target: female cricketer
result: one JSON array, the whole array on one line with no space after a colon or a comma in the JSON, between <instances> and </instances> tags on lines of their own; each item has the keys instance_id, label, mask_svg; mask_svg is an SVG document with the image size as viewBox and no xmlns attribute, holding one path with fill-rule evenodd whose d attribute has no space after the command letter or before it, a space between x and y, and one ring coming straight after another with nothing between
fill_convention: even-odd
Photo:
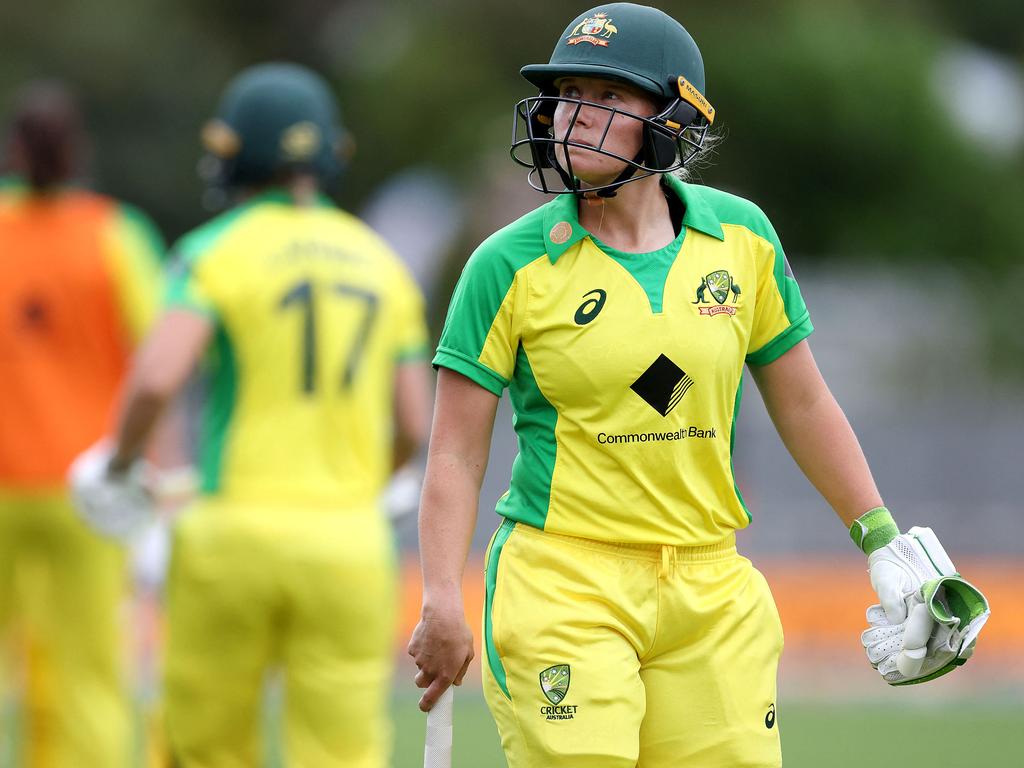
<instances>
[{"instance_id":1,"label":"female cricketer","mask_svg":"<svg viewBox=\"0 0 1024 768\"><path fill-rule=\"evenodd\" d=\"M422 616L408 647L417 664L422 708L428 710L451 682L459 685L474 652L463 614L461 584L498 398L508 387L519 445L509 490L496 504L503 521L492 539L486 562L483 679L510 767L775 766L782 764L776 716L776 672L783 640L778 614L764 577L736 552L734 532L751 522L733 475L732 458L743 368L748 365L786 447L867 553L872 551L872 579L884 610L868 655L891 684L926 678L963 658L939 654L933 616L913 601L928 574L915 558L894 551L901 538L877 490L857 440L816 366L807 342L812 322L774 229L762 211L747 200L681 180L679 174L702 150L716 113L706 97L702 57L688 31L662 11L618 2L589 10L569 23L547 64L524 66L522 73L541 93L518 104L513 156L531 168L531 185L559 196L488 238L469 259L453 296L434 364L440 373L420 519L424 590ZM973 602L975 628L986 607ZM965 654L973 637L957 636ZM937 556L938 542L922 536Z\"/></svg>"},{"instance_id":2,"label":"female cricketer","mask_svg":"<svg viewBox=\"0 0 1024 768\"><path fill-rule=\"evenodd\" d=\"M391 726L388 711L397 605L397 577L391 532L380 499L392 469L405 463L425 441L429 417L429 369L425 361L426 327L421 294L399 258L361 220L336 208L321 192L340 172L346 134L330 87L319 75L297 64L269 63L250 67L232 79L202 137L219 184L237 204L187 235L177 244L178 271L169 288L168 305L133 364L117 434L99 467L100 480L129 478L160 414L204 357L208 364L209 390L200 445L201 495L177 520L168 582L167 729L175 766L208 768L260 764L264 678L280 668L285 689L284 748L289 765L382 768L390 763Z\"/></svg>"}]
</instances>

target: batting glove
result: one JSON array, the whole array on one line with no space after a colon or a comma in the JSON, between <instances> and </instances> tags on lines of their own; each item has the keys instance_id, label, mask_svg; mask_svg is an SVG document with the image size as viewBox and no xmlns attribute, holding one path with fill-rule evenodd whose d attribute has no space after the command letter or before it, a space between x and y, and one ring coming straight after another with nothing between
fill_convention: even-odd
<instances>
[{"instance_id":1,"label":"batting glove","mask_svg":"<svg viewBox=\"0 0 1024 768\"><path fill-rule=\"evenodd\" d=\"M861 636L869 661L890 685L901 685L925 682L946 674L965 662L973 652L977 637L990 614L988 602L979 590L962 578L930 528L913 528L901 535L887 509L878 507L858 519L851 528L851 538L868 554L870 579L881 603L868 608L867 615L870 626Z\"/></svg>"},{"instance_id":2,"label":"batting glove","mask_svg":"<svg viewBox=\"0 0 1024 768\"><path fill-rule=\"evenodd\" d=\"M399 527L409 524L415 524L423 482L423 469L417 466L409 465L394 473L383 495L383 508L386 516L394 526Z\"/></svg>"},{"instance_id":3,"label":"batting glove","mask_svg":"<svg viewBox=\"0 0 1024 768\"><path fill-rule=\"evenodd\" d=\"M90 448L76 458L69 469L68 478L71 496L74 506L84 521L98 533L122 542L126 541L148 521L154 517L154 502L146 480L152 473L145 461L138 460L125 472L112 473L109 468L114 449L109 441L103 440Z\"/></svg>"}]
</instances>

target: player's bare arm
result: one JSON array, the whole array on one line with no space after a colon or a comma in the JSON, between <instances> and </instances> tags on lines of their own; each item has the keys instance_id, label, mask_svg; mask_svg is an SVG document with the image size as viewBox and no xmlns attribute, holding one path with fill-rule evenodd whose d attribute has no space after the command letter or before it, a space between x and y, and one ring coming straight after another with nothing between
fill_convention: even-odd
<instances>
[{"instance_id":1,"label":"player's bare arm","mask_svg":"<svg viewBox=\"0 0 1024 768\"><path fill-rule=\"evenodd\" d=\"M427 689L419 701L420 708L427 712L451 683L460 684L474 654L472 633L465 620L462 593L462 577L476 521L480 488L487 465L491 437L498 398L460 374L441 367L438 376L437 394L420 513L420 548L423 576L423 603L420 621L413 634L408 650L419 668L415 681L418 687Z\"/></svg>"},{"instance_id":2,"label":"player's bare arm","mask_svg":"<svg viewBox=\"0 0 1024 768\"><path fill-rule=\"evenodd\" d=\"M870 581L880 603L868 609L869 628L861 637L871 663L890 685L924 682L947 673L971 657L977 637L989 616L988 602L980 591L962 579L935 534L928 528L912 528L902 535L880 497L857 438L818 370L806 340L772 363L751 369L777 430L798 465L849 528L855 541L868 556ZM949 594L956 594L959 613L951 619L947 603Z\"/></svg>"},{"instance_id":3,"label":"player's bare arm","mask_svg":"<svg viewBox=\"0 0 1024 768\"><path fill-rule=\"evenodd\" d=\"M418 360L403 363L396 367L395 374L394 394L395 429L392 468L398 470L417 454L422 446L427 442L430 426L430 367L426 361Z\"/></svg>"},{"instance_id":4,"label":"player's bare arm","mask_svg":"<svg viewBox=\"0 0 1024 768\"><path fill-rule=\"evenodd\" d=\"M207 316L187 310L169 310L160 318L137 357L130 375L121 410L115 452L110 463L110 469L115 472L125 469L142 453L151 433L167 406L182 388L201 357L211 338L213 327Z\"/></svg>"},{"instance_id":5,"label":"player's bare arm","mask_svg":"<svg viewBox=\"0 0 1024 768\"><path fill-rule=\"evenodd\" d=\"M787 449L808 479L822 495L847 527L867 511L882 505L882 500L856 436L818 369L807 341L802 341L773 362L763 366L749 366L773 422Z\"/></svg>"}]
</instances>

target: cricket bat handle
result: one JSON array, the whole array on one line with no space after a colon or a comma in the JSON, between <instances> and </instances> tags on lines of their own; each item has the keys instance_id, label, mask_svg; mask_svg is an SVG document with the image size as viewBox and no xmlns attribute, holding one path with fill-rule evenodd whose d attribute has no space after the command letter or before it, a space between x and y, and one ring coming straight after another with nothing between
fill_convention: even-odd
<instances>
[{"instance_id":1,"label":"cricket bat handle","mask_svg":"<svg viewBox=\"0 0 1024 768\"><path fill-rule=\"evenodd\" d=\"M454 686L450 686L441 696L427 715L424 755L424 768L451 768L453 723L453 700Z\"/></svg>"}]
</instances>

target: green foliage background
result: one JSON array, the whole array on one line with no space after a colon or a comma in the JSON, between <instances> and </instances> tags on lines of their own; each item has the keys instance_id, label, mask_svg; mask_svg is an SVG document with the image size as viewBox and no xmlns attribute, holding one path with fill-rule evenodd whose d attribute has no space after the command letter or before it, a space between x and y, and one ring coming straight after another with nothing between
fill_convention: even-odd
<instances>
[{"instance_id":1,"label":"green foliage background","mask_svg":"<svg viewBox=\"0 0 1024 768\"><path fill-rule=\"evenodd\" d=\"M227 79L241 67L267 59L291 59L317 68L334 82L359 149L338 196L342 204L355 209L382 180L412 163L441 169L473 199L495 167L504 167L513 104L532 90L517 74L522 64L546 60L560 30L585 4L563 0L516 4L491 0L289 0L40 0L4 6L0 30L0 117L20 82L41 75L66 77L84 98L95 139L95 185L150 210L170 239L201 221L197 133ZM754 199L769 213L790 253L802 259L866 259L952 265L969 276L986 299L994 281L1008 284L1022 275L1024 228L1024 153L994 153L965 137L938 102L932 82L935 57L956 44L983 46L1020 66L1024 58L1024 4L1010 0L911 0L897 4L875 0L725 0L711 4L665 0L659 6L685 23L704 51L709 95L726 138L704 181ZM990 307L995 360L1024 359L1024 349L1005 303Z\"/></svg>"}]
</instances>

